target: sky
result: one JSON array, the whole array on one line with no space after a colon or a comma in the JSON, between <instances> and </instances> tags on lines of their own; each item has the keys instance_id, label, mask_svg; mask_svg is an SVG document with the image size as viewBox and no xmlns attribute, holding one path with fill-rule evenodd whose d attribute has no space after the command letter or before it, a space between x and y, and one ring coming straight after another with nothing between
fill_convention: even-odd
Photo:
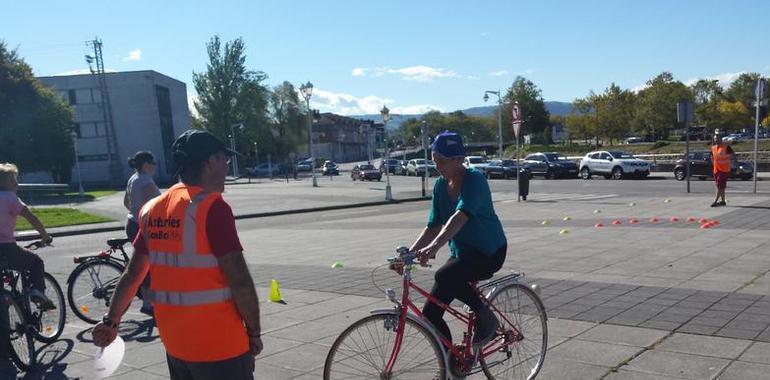
<instances>
[{"instance_id":1,"label":"sky","mask_svg":"<svg viewBox=\"0 0 770 380\"><path fill-rule=\"evenodd\" d=\"M226 40L242 37L246 45L247 67L267 73L269 87L288 80L297 86L310 80L315 88L310 105L322 111L349 115L377 113L384 104L396 114L422 113L431 110L450 111L484 105L483 97L485 90L506 90L519 74L534 82L542 91L544 100L569 102L592 91L601 92L612 83L628 89L641 89L647 80L666 70L687 84L700 78L719 79L725 86L742 72L770 73L770 52L766 38L770 1L716 0L574 1L456 1L452 0L434 1L333 1L329 0L183 1L30 1L0 0L0 38L11 48L15 48L40 77L88 70L83 55L89 52L84 42L98 36L102 41L106 68L119 71L154 70L187 83L188 98L194 99L193 72L205 71L207 60L205 45L215 34Z\"/></svg>"}]
</instances>

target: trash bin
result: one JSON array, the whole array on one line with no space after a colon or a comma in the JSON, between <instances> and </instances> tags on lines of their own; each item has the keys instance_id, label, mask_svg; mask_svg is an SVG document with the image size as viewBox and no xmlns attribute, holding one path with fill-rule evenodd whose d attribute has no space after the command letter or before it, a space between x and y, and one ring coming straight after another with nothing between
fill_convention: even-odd
<instances>
[{"instance_id":1,"label":"trash bin","mask_svg":"<svg viewBox=\"0 0 770 380\"><path fill-rule=\"evenodd\" d=\"M530 171L526 168L520 169L518 174L519 176L518 180L519 188L519 194L523 200L526 200L529 193Z\"/></svg>"}]
</instances>

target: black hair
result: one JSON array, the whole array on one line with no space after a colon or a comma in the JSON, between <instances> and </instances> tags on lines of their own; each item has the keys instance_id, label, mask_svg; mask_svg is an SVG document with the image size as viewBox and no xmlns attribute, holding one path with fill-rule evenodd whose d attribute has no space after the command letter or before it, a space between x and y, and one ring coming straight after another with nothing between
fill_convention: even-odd
<instances>
[{"instance_id":1,"label":"black hair","mask_svg":"<svg viewBox=\"0 0 770 380\"><path fill-rule=\"evenodd\" d=\"M154 162L154 157L152 153L147 151L137 151L133 157L129 157L128 162L129 167L134 168L132 169L140 170L145 163L150 163Z\"/></svg>"}]
</instances>

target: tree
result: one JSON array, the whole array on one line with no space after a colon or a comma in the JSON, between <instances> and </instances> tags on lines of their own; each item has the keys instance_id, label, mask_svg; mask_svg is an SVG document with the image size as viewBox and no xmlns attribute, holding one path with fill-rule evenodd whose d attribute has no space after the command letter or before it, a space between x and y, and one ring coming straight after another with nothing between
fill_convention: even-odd
<instances>
[{"instance_id":1,"label":"tree","mask_svg":"<svg viewBox=\"0 0 770 380\"><path fill-rule=\"evenodd\" d=\"M0 40L0 143L0 162L13 162L23 171L45 171L51 174L55 182L68 183L71 177L71 169L74 163L74 152L71 134L73 123L73 113L70 107L57 95L34 78L31 68L18 55L17 50L9 51L4 42Z\"/></svg>"},{"instance_id":2,"label":"tree","mask_svg":"<svg viewBox=\"0 0 770 380\"><path fill-rule=\"evenodd\" d=\"M711 133L714 129L719 127L721 123L721 116L719 110L719 104L724 98L724 93L717 80L705 80L701 79L692 85L691 89L695 104L694 118L695 116L695 124L706 128Z\"/></svg>"},{"instance_id":3,"label":"tree","mask_svg":"<svg viewBox=\"0 0 770 380\"><path fill-rule=\"evenodd\" d=\"M756 84L761 75L758 73L742 73L738 78L731 83L725 94L728 100L732 102L740 102L748 108L752 108L755 100L755 92Z\"/></svg>"},{"instance_id":4,"label":"tree","mask_svg":"<svg viewBox=\"0 0 770 380\"><path fill-rule=\"evenodd\" d=\"M512 119L511 111L513 102L518 102L521 112L522 123L520 135L533 134L537 142L544 143L550 143L550 122L549 113L546 108L543 100L541 90L532 82L521 76L517 76L510 88L508 89L503 101L503 125L508 127L503 129L504 140L508 141L513 140Z\"/></svg>"},{"instance_id":5,"label":"tree","mask_svg":"<svg viewBox=\"0 0 770 380\"><path fill-rule=\"evenodd\" d=\"M598 111L598 128L597 133L602 137L611 141L622 138L627 136L631 130L631 126L634 120L635 95L630 90L623 90L618 86L613 83L603 93L595 98L595 106Z\"/></svg>"},{"instance_id":6,"label":"tree","mask_svg":"<svg viewBox=\"0 0 770 380\"><path fill-rule=\"evenodd\" d=\"M667 72L664 72L647 82L647 87L639 92L636 113L635 123L640 131L651 137L655 140L667 135L668 130L676 126L676 104L681 101L692 101L692 94L689 88L679 81L674 80L673 75Z\"/></svg>"},{"instance_id":7,"label":"tree","mask_svg":"<svg viewBox=\"0 0 770 380\"><path fill-rule=\"evenodd\" d=\"M289 81L284 81L283 83L274 87L270 95L270 110L273 135L276 136L275 142L279 156L291 152L297 153L297 148L302 145L306 145L308 140L307 133L307 111L304 103L300 101L298 94L294 86Z\"/></svg>"},{"instance_id":8,"label":"tree","mask_svg":"<svg viewBox=\"0 0 770 380\"><path fill-rule=\"evenodd\" d=\"M754 114L740 101L731 102L726 100L719 103L719 111L721 115L721 127L729 129L741 129L753 126L754 120Z\"/></svg>"},{"instance_id":9,"label":"tree","mask_svg":"<svg viewBox=\"0 0 770 380\"><path fill-rule=\"evenodd\" d=\"M242 136L236 139L238 152L247 152L253 149L253 143L258 142L269 152L274 149L274 144L265 144L263 140L267 138L268 114L267 110L269 90L262 84L268 77L264 72L248 70L246 66L245 45L241 38L225 43L224 49L218 36L214 36L206 46L209 60L206 71L202 73L193 73L193 83L199 97L194 105L200 116L200 126L209 131L224 141L230 133L230 127L235 124L243 124Z\"/></svg>"},{"instance_id":10,"label":"tree","mask_svg":"<svg viewBox=\"0 0 770 380\"><path fill-rule=\"evenodd\" d=\"M573 101L573 108L566 118L566 125L569 133L570 139L579 138L584 141L586 141L595 136L595 117L593 113L593 106L588 96L587 98L578 98Z\"/></svg>"}]
</instances>

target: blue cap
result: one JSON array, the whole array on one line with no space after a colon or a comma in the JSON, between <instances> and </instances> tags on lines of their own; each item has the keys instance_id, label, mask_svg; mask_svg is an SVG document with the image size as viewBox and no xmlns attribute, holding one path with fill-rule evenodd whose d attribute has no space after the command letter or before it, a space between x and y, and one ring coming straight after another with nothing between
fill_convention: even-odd
<instances>
[{"instance_id":1,"label":"blue cap","mask_svg":"<svg viewBox=\"0 0 770 380\"><path fill-rule=\"evenodd\" d=\"M445 131L436 136L431 146L432 151L440 154L445 157L465 157L465 148L461 137L459 134L447 131Z\"/></svg>"}]
</instances>

